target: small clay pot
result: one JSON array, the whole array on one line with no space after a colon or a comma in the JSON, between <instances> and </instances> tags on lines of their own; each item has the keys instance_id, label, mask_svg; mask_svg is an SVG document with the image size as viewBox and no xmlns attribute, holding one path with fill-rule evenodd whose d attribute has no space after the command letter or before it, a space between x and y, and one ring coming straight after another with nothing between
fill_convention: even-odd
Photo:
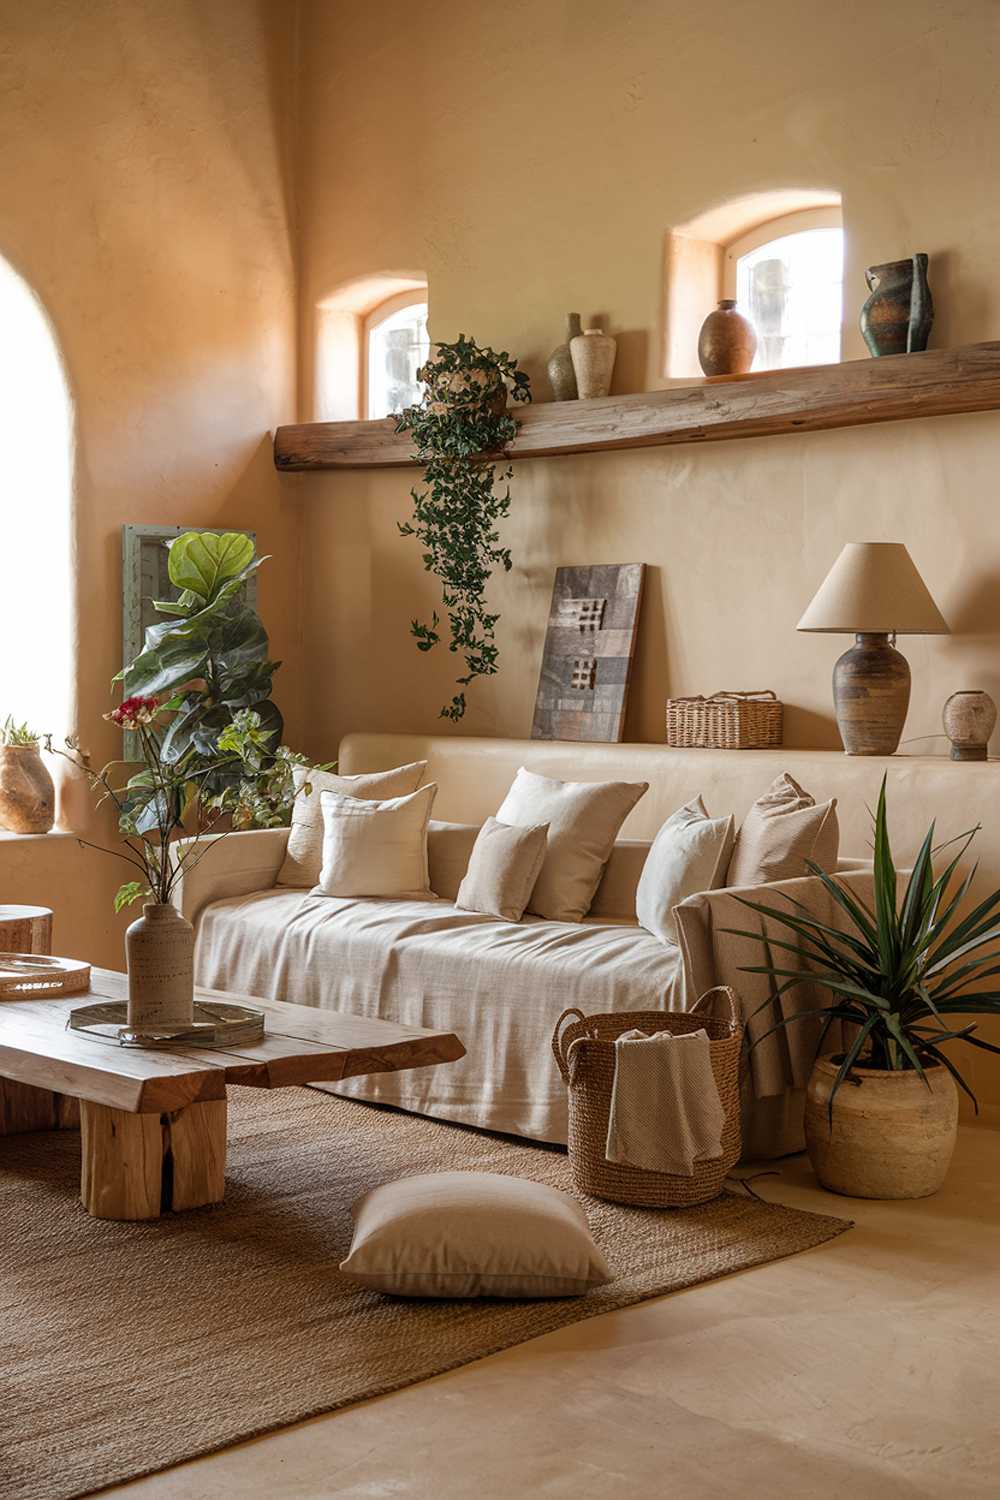
<instances>
[{"instance_id":1,"label":"small clay pot","mask_svg":"<svg viewBox=\"0 0 1000 1500\"><path fill-rule=\"evenodd\" d=\"M950 696L945 704L942 717L943 727L951 742L951 759L959 761L985 761L988 757L988 743L997 723L997 707L990 695L980 690L960 690Z\"/></svg>"},{"instance_id":2,"label":"small clay pot","mask_svg":"<svg viewBox=\"0 0 1000 1500\"><path fill-rule=\"evenodd\" d=\"M566 341L558 346L548 360L547 371L555 401L574 400L578 398L578 387L570 350L570 344L573 338L582 335L581 322L579 313L569 313L567 317L567 334Z\"/></svg>"},{"instance_id":3,"label":"small clay pot","mask_svg":"<svg viewBox=\"0 0 1000 1500\"><path fill-rule=\"evenodd\" d=\"M708 315L699 333L698 348L699 361L705 374L711 376L744 374L750 371L757 348L757 337L753 324L736 310L736 302L732 299L722 299L715 310Z\"/></svg>"},{"instance_id":4,"label":"small clay pot","mask_svg":"<svg viewBox=\"0 0 1000 1500\"><path fill-rule=\"evenodd\" d=\"M579 400L606 397L609 393L616 355L617 344L615 339L598 328L590 328L570 341L570 351L577 384Z\"/></svg>"},{"instance_id":5,"label":"small clay pot","mask_svg":"<svg viewBox=\"0 0 1000 1500\"><path fill-rule=\"evenodd\" d=\"M53 827L55 814L55 792L52 778L41 757L37 743L33 744L0 746L0 827L12 832L24 834L46 833Z\"/></svg>"},{"instance_id":6,"label":"small clay pot","mask_svg":"<svg viewBox=\"0 0 1000 1500\"><path fill-rule=\"evenodd\" d=\"M955 1082L942 1065L925 1066L925 1082L914 1070L892 1071L859 1068L853 1073L857 1082L845 1081L836 1093L830 1122L829 1101L841 1059L824 1057L815 1062L806 1092L805 1132L808 1155L821 1185L834 1192L853 1197L883 1199L916 1199L934 1194L945 1180L957 1139L958 1097Z\"/></svg>"}]
</instances>

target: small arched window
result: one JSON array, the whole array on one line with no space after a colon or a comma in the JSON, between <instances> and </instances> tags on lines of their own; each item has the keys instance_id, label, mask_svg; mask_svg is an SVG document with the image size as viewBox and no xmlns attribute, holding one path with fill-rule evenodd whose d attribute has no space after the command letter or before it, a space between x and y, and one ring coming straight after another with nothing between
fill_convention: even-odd
<instances>
[{"instance_id":1,"label":"small arched window","mask_svg":"<svg viewBox=\"0 0 1000 1500\"><path fill-rule=\"evenodd\" d=\"M758 348L753 369L764 370L840 362L841 352L843 234L838 209L820 209L791 215L766 223L727 247L725 261L726 294L736 298L739 310L751 320L758 334Z\"/></svg>"},{"instance_id":2,"label":"small arched window","mask_svg":"<svg viewBox=\"0 0 1000 1500\"><path fill-rule=\"evenodd\" d=\"M429 356L428 309L426 297L414 301L413 293L404 293L383 303L367 316L365 324L363 389L365 396L365 415L370 421L399 412L420 400L422 388L416 373Z\"/></svg>"},{"instance_id":3,"label":"small arched window","mask_svg":"<svg viewBox=\"0 0 1000 1500\"><path fill-rule=\"evenodd\" d=\"M45 312L25 282L0 258L0 447L4 454L4 493L0 572L0 722L8 715L38 733L51 733L61 740L71 727L73 699L73 594L71 568L71 496L73 453L72 404L59 352Z\"/></svg>"}]
</instances>

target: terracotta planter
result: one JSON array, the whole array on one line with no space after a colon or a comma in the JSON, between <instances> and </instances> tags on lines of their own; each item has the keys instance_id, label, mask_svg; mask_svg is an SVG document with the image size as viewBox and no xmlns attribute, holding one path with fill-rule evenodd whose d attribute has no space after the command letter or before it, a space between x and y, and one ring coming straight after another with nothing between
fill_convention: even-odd
<instances>
[{"instance_id":1,"label":"terracotta planter","mask_svg":"<svg viewBox=\"0 0 1000 1500\"><path fill-rule=\"evenodd\" d=\"M942 719L944 729L951 742L951 759L961 761L985 761L988 757L988 743L996 725L997 717L996 705L988 693L978 690L960 690L951 695L945 703Z\"/></svg>"},{"instance_id":2,"label":"terracotta planter","mask_svg":"<svg viewBox=\"0 0 1000 1500\"><path fill-rule=\"evenodd\" d=\"M577 381L570 350L572 338L582 336L581 322L579 313L568 313L567 318L567 334L566 341L558 346L553 352L548 361L547 370L555 401L575 400L578 396Z\"/></svg>"},{"instance_id":3,"label":"terracotta planter","mask_svg":"<svg viewBox=\"0 0 1000 1500\"><path fill-rule=\"evenodd\" d=\"M839 1064L830 1057L816 1061L806 1092L805 1132L808 1154L819 1181L827 1189L847 1196L882 1199L914 1199L932 1195L942 1186L953 1154L957 1135L958 1101L956 1085L944 1066L928 1067L926 1075L930 1090L914 1071L856 1070L857 1085L846 1081L836 1093L831 1131L828 1107Z\"/></svg>"},{"instance_id":4,"label":"terracotta planter","mask_svg":"<svg viewBox=\"0 0 1000 1500\"><path fill-rule=\"evenodd\" d=\"M570 353L575 374L579 399L592 399L608 396L616 357L617 344L615 339L598 328L591 328L570 341Z\"/></svg>"},{"instance_id":5,"label":"terracotta planter","mask_svg":"<svg viewBox=\"0 0 1000 1500\"><path fill-rule=\"evenodd\" d=\"M143 907L143 915L128 927L125 939L128 975L128 1026L137 1029L154 1029L158 1026L182 1026L193 1021L193 966L194 932L191 924L170 904L148 903Z\"/></svg>"},{"instance_id":6,"label":"terracotta planter","mask_svg":"<svg viewBox=\"0 0 1000 1500\"><path fill-rule=\"evenodd\" d=\"M718 306L705 320L699 333L698 348L699 361L705 374L711 376L749 373L757 348L757 336L753 324L736 310L736 302L731 299L722 299Z\"/></svg>"},{"instance_id":7,"label":"terracotta planter","mask_svg":"<svg viewBox=\"0 0 1000 1500\"><path fill-rule=\"evenodd\" d=\"M37 744L0 746L0 827L15 833L35 834L48 832L54 826L55 794L53 780L42 760Z\"/></svg>"}]
</instances>

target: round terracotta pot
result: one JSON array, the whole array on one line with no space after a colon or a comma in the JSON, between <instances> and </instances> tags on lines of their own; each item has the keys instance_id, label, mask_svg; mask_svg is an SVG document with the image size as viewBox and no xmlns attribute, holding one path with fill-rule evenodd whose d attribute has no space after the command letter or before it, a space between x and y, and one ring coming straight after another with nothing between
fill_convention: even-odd
<instances>
[{"instance_id":1,"label":"round terracotta pot","mask_svg":"<svg viewBox=\"0 0 1000 1500\"><path fill-rule=\"evenodd\" d=\"M749 373L757 348L757 337L753 324L736 310L736 302L732 299L722 299L718 306L705 320L699 333L698 348L699 361L705 374L711 376Z\"/></svg>"},{"instance_id":2,"label":"round terracotta pot","mask_svg":"<svg viewBox=\"0 0 1000 1500\"><path fill-rule=\"evenodd\" d=\"M958 1099L955 1081L942 1065L926 1068L927 1086L914 1071L855 1070L856 1084L846 1080L835 1096L831 1129L828 1107L840 1060L821 1057L814 1065L806 1094L805 1131L808 1154L819 1181L827 1189L847 1196L880 1199L914 1199L932 1195L942 1186L953 1154L957 1135Z\"/></svg>"},{"instance_id":3,"label":"round terracotta pot","mask_svg":"<svg viewBox=\"0 0 1000 1500\"><path fill-rule=\"evenodd\" d=\"M55 814L55 792L52 778L41 757L37 743L28 745L0 746L0 827L15 833L35 834L48 832L53 826Z\"/></svg>"},{"instance_id":4,"label":"round terracotta pot","mask_svg":"<svg viewBox=\"0 0 1000 1500\"><path fill-rule=\"evenodd\" d=\"M125 937L128 978L127 1016L129 1027L137 1029L154 1029L158 1026L181 1026L193 1021L193 966L194 934L192 926L171 904L146 903L142 915L128 927Z\"/></svg>"}]
</instances>

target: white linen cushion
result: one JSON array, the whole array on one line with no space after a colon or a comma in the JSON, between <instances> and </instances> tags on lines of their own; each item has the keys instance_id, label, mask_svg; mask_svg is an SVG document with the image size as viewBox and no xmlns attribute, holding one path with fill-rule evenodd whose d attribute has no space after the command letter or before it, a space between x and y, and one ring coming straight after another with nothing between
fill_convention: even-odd
<instances>
[{"instance_id":1,"label":"white linen cushion","mask_svg":"<svg viewBox=\"0 0 1000 1500\"><path fill-rule=\"evenodd\" d=\"M457 895L456 905L460 908L516 922L521 920L545 857L548 826L543 824L532 827L515 827L488 817L479 833L470 858L467 872Z\"/></svg>"},{"instance_id":2,"label":"white linen cushion","mask_svg":"<svg viewBox=\"0 0 1000 1500\"><path fill-rule=\"evenodd\" d=\"M787 773L782 773L750 809L738 834L725 883L728 887L756 886L808 875L805 860L812 860L828 873L836 869L839 850L839 828L836 799L817 805L812 797Z\"/></svg>"},{"instance_id":3,"label":"white linen cushion","mask_svg":"<svg viewBox=\"0 0 1000 1500\"><path fill-rule=\"evenodd\" d=\"M324 826L322 870L315 894L340 897L363 897L430 898L427 847L427 826L437 789L434 782L407 796L377 802L324 791L320 797Z\"/></svg>"},{"instance_id":4,"label":"white linen cushion","mask_svg":"<svg viewBox=\"0 0 1000 1500\"><path fill-rule=\"evenodd\" d=\"M661 827L646 859L636 892L636 915L641 926L664 942L674 943L678 940L672 909L693 894L718 888L724 883L732 855L735 836L734 816L711 819L700 795L669 816Z\"/></svg>"},{"instance_id":5,"label":"white linen cushion","mask_svg":"<svg viewBox=\"0 0 1000 1500\"><path fill-rule=\"evenodd\" d=\"M348 1257L339 1265L342 1273L362 1285L398 1295L440 1298L498 1297L503 1298L576 1296L610 1280L608 1265L592 1239L583 1210L569 1195L533 1180L487 1173L459 1171L418 1175L382 1185L362 1196L352 1207L354 1233Z\"/></svg>"},{"instance_id":6,"label":"white linen cushion","mask_svg":"<svg viewBox=\"0 0 1000 1500\"><path fill-rule=\"evenodd\" d=\"M323 821L320 796L325 791L362 799L381 800L404 796L417 790L426 769L427 761L418 761L386 771L355 775L343 775L297 766L293 770L295 797L285 857L276 884L295 887L313 887L319 881L322 861ZM301 792L306 783L313 789L309 794Z\"/></svg>"},{"instance_id":7,"label":"white linen cushion","mask_svg":"<svg viewBox=\"0 0 1000 1500\"><path fill-rule=\"evenodd\" d=\"M498 821L519 826L549 825L546 856L527 907L531 912L551 920L580 922L589 910L622 822L648 788L648 783L598 782L565 782L541 776L521 767L496 816Z\"/></svg>"}]
</instances>

